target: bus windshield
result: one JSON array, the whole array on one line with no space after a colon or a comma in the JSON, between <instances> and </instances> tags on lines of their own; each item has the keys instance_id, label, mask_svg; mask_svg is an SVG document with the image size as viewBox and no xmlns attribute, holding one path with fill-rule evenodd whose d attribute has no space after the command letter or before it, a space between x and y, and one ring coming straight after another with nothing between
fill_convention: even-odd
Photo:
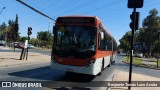
<instances>
[{"instance_id":1,"label":"bus windshield","mask_svg":"<svg viewBox=\"0 0 160 90\"><path fill-rule=\"evenodd\" d=\"M68 51L75 50L73 51L84 52L95 51L96 47L96 29L95 27L87 26L59 26L57 29L56 38L57 36L56 41L55 50Z\"/></svg>"},{"instance_id":2,"label":"bus windshield","mask_svg":"<svg viewBox=\"0 0 160 90\"><path fill-rule=\"evenodd\" d=\"M56 30L54 40L55 40L53 46L54 49L53 52L54 53L63 57L67 57L84 58L88 58L94 55L96 51L96 28L91 26L60 26L56 28Z\"/></svg>"}]
</instances>

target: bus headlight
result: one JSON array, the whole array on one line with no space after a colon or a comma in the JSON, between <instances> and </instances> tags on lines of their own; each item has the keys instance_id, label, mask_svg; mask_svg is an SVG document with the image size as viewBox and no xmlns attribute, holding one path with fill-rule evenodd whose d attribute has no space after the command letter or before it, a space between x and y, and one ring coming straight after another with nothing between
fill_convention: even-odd
<instances>
[{"instance_id":1,"label":"bus headlight","mask_svg":"<svg viewBox=\"0 0 160 90\"><path fill-rule=\"evenodd\" d=\"M51 60L55 63L58 63L55 57L53 56L51 56Z\"/></svg>"},{"instance_id":2,"label":"bus headlight","mask_svg":"<svg viewBox=\"0 0 160 90\"><path fill-rule=\"evenodd\" d=\"M86 67L93 65L95 62L95 60L89 60L88 62L87 60Z\"/></svg>"}]
</instances>

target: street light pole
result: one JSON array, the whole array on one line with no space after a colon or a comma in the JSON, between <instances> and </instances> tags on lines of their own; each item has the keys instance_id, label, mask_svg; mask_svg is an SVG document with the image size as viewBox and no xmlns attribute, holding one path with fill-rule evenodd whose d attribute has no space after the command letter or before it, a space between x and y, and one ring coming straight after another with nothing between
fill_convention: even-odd
<instances>
[{"instance_id":1,"label":"street light pole","mask_svg":"<svg viewBox=\"0 0 160 90\"><path fill-rule=\"evenodd\" d=\"M49 23L48 28L48 32L50 32L49 28L51 23L53 22L52 19Z\"/></svg>"},{"instance_id":2,"label":"street light pole","mask_svg":"<svg viewBox=\"0 0 160 90\"><path fill-rule=\"evenodd\" d=\"M1 10L0 15L2 12L6 7L3 7Z\"/></svg>"}]
</instances>

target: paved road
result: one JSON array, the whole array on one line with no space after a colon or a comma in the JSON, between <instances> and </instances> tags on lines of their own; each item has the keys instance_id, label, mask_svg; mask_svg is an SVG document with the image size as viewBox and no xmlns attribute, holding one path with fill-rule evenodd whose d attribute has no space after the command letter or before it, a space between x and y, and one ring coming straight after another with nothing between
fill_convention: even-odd
<instances>
[{"instance_id":1,"label":"paved road","mask_svg":"<svg viewBox=\"0 0 160 90\"><path fill-rule=\"evenodd\" d=\"M33 63L22 66L17 66L10 68L0 68L0 81L43 81L58 81L67 82L71 82L71 84L78 83L83 83L95 81L111 81L114 75L114 80L119 81L127 81L128 79L128 72L129 68L128 65L121 62L122 60L122 56L117 56L115 65L113 65L110 67L105 69L102 73L102 75L94 77L95 76L89 76L78 74L76 74L66 75L65 72L61 71L55 70L50 69L49 64L50 66L50 62L40 63ZM160 71L151 69L144 68L133 66L133 76L132 74L133 79L131 80L140 81L160 81ZM52 89L61 90L106 90L107 87L98 87L92 88L94 87L82 88L57 88L50 86L52 87L42 88L33 88L31 89L38 90L54 90ZM14 90L20 89L21 90L29 90L32 88L13 88L11 89ZM11 88L3 88L0 90L10 90ZM120 90L123 90L128 88L126 87L125 87ZM158 89L151 89L154 90L160 90ZM136 90L138 89L134 89L132 90ZM115 90L119 90L120 89L117 89ZM144 89L142 90L147 90L145 89ZM8 51L7 49L6 52ZM152 88L148 89L149 90ZM112 89L114 89L113 87Z\"/></svg>"}]
</instances>

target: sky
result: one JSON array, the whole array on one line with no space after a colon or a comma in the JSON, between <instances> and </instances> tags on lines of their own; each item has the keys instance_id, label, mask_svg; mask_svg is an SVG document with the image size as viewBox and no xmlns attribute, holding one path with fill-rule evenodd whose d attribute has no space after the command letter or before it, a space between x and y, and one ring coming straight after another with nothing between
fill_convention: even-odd
<instances>
[{"instance_id":1,"label":"sky","mask_svg":"<svg viewBox=\"0 0 160 90\"><path fill-rule=\"evenodd\" d=\"M132 14L133 9L131 9L127 8L127 6L128 0L21 0L24 2L38 10L55 19L60 16L75 15L79 15L96 16L100 19L107 29L110 32L117 42L119 45L119 41L127 31L131 30L129 26L130 21L131 23L130 16L131 12ZM36 38L37 34L37 32L51 30L55 22L35 12L29 8L20 3L15 0L0 0L0 11L1 9L2 11L0 15L0 23L1 25L4 21L7 25L10 19L15 20L17 14L19 18L19 28L20 36L27 36L27 31L28 27L32 27L32 33L31 37L32 37ZM142 8L138 8L137 11L140 12L140 27L142 27L142 23L144 18L145 18L149 15L149 11L155 8L160 12L160 0L144 0L144 4ZM1 8L6 7L5 9L2 10L3 9Z\"/></svg>"}]
</instances>

